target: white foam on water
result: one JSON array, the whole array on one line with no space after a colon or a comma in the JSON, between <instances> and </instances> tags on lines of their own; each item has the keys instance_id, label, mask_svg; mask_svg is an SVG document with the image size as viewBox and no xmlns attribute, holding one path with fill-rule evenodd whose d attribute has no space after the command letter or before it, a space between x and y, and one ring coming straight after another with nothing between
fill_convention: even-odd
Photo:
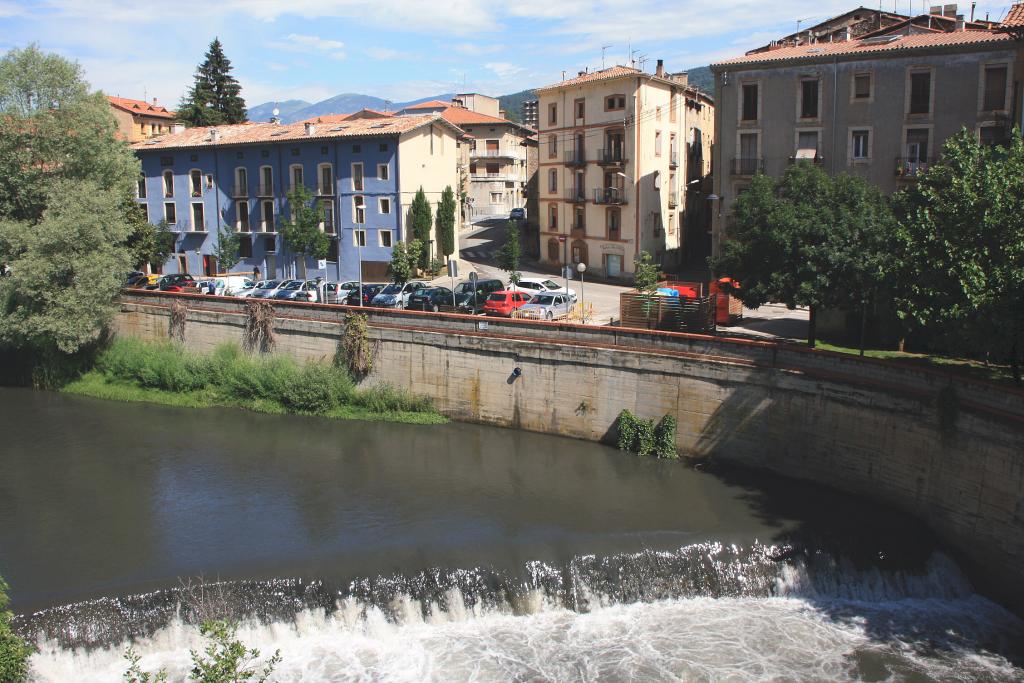
<instances>
[{"instance_id":1,"label":"white foam on water","mask_svg":"<svg viewBox=\"0 0 1024 683\"><path fill-rule=\"evenodd\" d=\"M913 624L932 632L949 624L981 636L1013 618L998 606L975 595L952 598L914 598L878 603L866 610L860 601L814 601L803 598L698 598L604 606L579 614L536 596L514 612L508 604L490 610L468 609L460 596L448 594L449 611L427 610L410 598L399 598L393 606L395 617L348 599L328 614L321 610L300 612L292 622L242 624L238 637L267 656L279 649L283 659L272 680L286 682L327 681L496 681L527 681L856 680L866 677L865 661L871 678L897 680L915 675L935 679L1019 680L1023 672L998 655L952 647L938 648L905 636ZM85 683L119 681L125 670L124 645L103 650L66 650L46 641L31 661L34 682L81 681ZM134 644L144 670L167 669L172 681L186 680L190 666L189 650L203 647L196 629L176 621ZM894 630L887 635L877 633L879 624Z\"/></svg>"}]
</instances>

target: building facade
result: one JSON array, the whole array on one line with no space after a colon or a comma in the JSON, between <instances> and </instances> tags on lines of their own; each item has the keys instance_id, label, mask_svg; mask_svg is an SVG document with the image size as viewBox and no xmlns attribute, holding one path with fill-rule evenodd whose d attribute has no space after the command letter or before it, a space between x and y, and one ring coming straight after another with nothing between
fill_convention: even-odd
<instances>
[{"instance_id":1,"label":"building facade","mask_svg":"<svg viewBox=\"0 0 1024 683\"><path fill-rule=\"evenodd\" d=\"M241 236L240 263L231 270L250 273L257 266L265 277L317 277L346 280L384 281L394 243L408 238L405 227L409 207L417 190L424 189L434 213L445 186L457 187L456 142L463 132L440 117L430 115L384 119L359 119L333 124L300 123L287 125L259 123L182 130L132 145L143 164L137 199L152 224L167 223L174 235L174 254L166 264L155 264L160 271L209 275L220 271L214 254L220 229L232 230ZM302 184L308 188L325 213L320 228L332 238L327 261L320 262L290 252L276 231L282 216L290 215L289 193Z\"/></svg>"},{"instance_id":2,"label":"building facade","mask_svg":"<svg viewBox=\"0 0 1024 683\"><path fill-rule=\"evenodd\" d=\"M169 133L175 119L176 113L160 106L155 98L151 105L145 101L109 96L107 98L114 116L118 124L118 133L121 138L133 143L164 134Z\"/></svg>"},{"instance_id":3,"label":"building facade","mask_svg":"<svg viewBox=\"0 0 1024 683\"><path fill-rule=\"evenodd\" d=\"M854 39L784 44L711 65L715 75L717 112L714 191L713 252L717 255L726 236L733 204L757 172L780 177L791 163L813 163L831 174L848 173L863 177L889 194L909 184L939 156L944 140L966 127L988 143L1002 142L1022 117L1016 93L1020 93L1021 41L1003 27L987 22L966 22L961 17L923 16L896 21L886 16L886 27Z\"/></svg>"},{"instance_id":4,"label":"building facade","mask_svg":"<svg viewBox=\"0 0 1024 683\"><path fill-rule=\"evenodd\" d=\"M539 100L526 100L521 105L520 117L523 124L536 130L539 124Z\"/></svg>"},{"instance_id":5,"label":"building facade","mask_svg":"<svg viewBox=\"0 0 1024 683\"><path fill-rule=\"evenodd\" d=\"M690 174L710 172L710 156L702 153L713 140L713 100L687 84L686 74L667 75L660 60L655 75L622 65L586 74L536 90L539 96L539 150L540 259L552 265L585 263L589 271L612 278L631 279L637 255L644 250L666 269L678 265L685 250L685 213ZM700 149L699 170L689 167L692 149Z\"/></svg>"}]
</instances>

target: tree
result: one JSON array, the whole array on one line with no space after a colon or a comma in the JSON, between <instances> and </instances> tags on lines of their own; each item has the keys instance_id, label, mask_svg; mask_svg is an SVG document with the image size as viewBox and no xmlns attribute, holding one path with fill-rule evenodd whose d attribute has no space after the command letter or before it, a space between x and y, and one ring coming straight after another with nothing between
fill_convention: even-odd
<instances>
[{"instance_id":1,"label":"tree","mask_svg":"<svg viewBox=\"0 0 1024 683\"><path fill-rule=\"evenodd\" d=\"M218 226L217 241L214 247L213 254L217 261L218 269L222 272L228 272L239 262L240 245L241 239L240 235L234 230L227 226Z\"/></svg>"},{"instance_id":2,"label":"tree","mask_svg":"<svg viewBox=\"0 0 1024 683\"><path fill-rule=\"evenodd\" d=\"M450 186L446 186L438 206L436 219L437 237L439 243L440 251L446 258L455 252L455 232L456 212L457 208L454 193Z\"/></svg>"},{"instance_id":3,"label":"tree","mask_svg":"<svg viewBox=\"0 0 1024 683\"><path fill-rule=\"evenodd\" d=\"M815 345L815 310L822 305L863 312L891 276L892 264L887 258L888 240L894 228L891 208L884 196L861 179L843 176L833 179L812 164L796 163L778 181L759 173L735 204L734 221L720 257L711 260L712 270L740 282L740 289L734 293L747 307L756 308L768 302L780 302L791 308L806 306L810 308L808 345Z\"/></svg>"},{"instance_id":4,"label":"tree","mask_svg":"<svg viewBox=\"0 0 1024 683\"><path fill-rule=\"evenodd\" d=\"M176 235L169 227L165 220L161 220L156 226L146 221L140 206L135 202L128 202L127 212L130 228L130 234L126 245L131 254L132 263L136 269L142 269L148 264L164 264L174 249Z\"/></svg>"},{"instance_id":5,"label":"tree","mask_svg":"<svg viewBox=\"0 0 1024 683\"><path fill-rule=\"evenodd\" d=\"M72 353L98 338L116 311L114 300L124 276L133 266L132 239L138 232L138 211L132 200L141 167L128 146L116 138L116 123L102 94L90 93L77 64L41 52L34 45L22 50L11 50L0 61L0 261L10 265L11 275L0 280L0 345L32 352L37 358Z\"/></svg>"},{"instance_id":6,"label":"tree","mask_svg":"<svg viewBox=\"0 0 1024 683\"><path fill-rule=\"evenodd\" d=\"M497 253L497 259L500 267L508 273L510 284L517 285L521 277L519 271L521 255L520 233L517 221L507 221L505 242Z\"/></svg>"},{"instance_id":7,"label":"tree","mask_svg":"<svg viewBox=\"0 0 1024 683\"><path fill-rule=\"evenodd\" d=\"M7 610L8 600L6 592L8 586L0 576L0 681L18 683L27 679L28 671L28 659L34 649L10 629L10 624L13 615Z\"/></svg>"},{"instance_id":8,"label":"tree","mask_svg":"<svg viewBox=\"0 0 1024 683\"><path fill-rule=\"evenodd\" d=\"M211 43L203 61L197 68L194 83L185 98L181 101L177 114L180 120L191 126L207 126L242 123L246 121L246 105L240 94L241 88L237 81L231 74L232 67L230 62L224 54L219 38L215 38Z\"/></svg>"},{"instance_id":9,"label":"tree","mask_svg":"<svg viewBox=\"0 0 1024 683\"><path fill-rule=\"evenodd\" d=\"M422 187L421 186L414 197L410 207L409 216L410 235L424 245L428 245L431 238L432 212ZM429 256L425 248L420 257L420 267L426 268Z\"/></svg>"},{"instance_id":10,"label":"tree","mask_svg":"<svg viewBox=\"0 0 1024 683\"><path fill-rule=\"evenodd\" d=\"M413 277L423 249L422 243L416 238L408 242L399 241L393 248L390 266L390 271L393 281L397 283L404 283Z\"/></svg>"},{"instance_id":11,"label":"tree","mask_svg":"<svg viewBox=\"0 0 1024 683\"><path fill-rule=\"evenodd\" d=\"M1006 148L982 146L974 133L964 130L946 142L940 161L919 177L918 182L895 197L899 222L896 251L902 273L896 297L902 315L917 324L931 326L943 331L949 344L984 357L994 356L1009 360L1016 383L1021 383L1021 362L1024 351L1024 143L1016 130Z\"/></svg>"},{"instance_id":12,"label":"tree","mask_svg":"<svg viewBox=\"0 0 1024 683\"><path fill-rule=\"evenodd\" d=\"M287 195L292 215L291 220L280 220L278 231L287 247L304 258L325 259L330 247L330 237L319 227L325 218L323 208L317 203L309 189L301 185Z\"/></svg>"},{"instance_id":13,"label":"tree","mask_svg":"<svg viewBox=\"0 0 1024 683\"><path fill-rule=\"evenodd\" d=\"M649 328L651 314L654 307L655 295L660 277L660 267L654 263L650 254L644 250L637 254L634 265L634 287L641 296L643 310L647 319L647 323Z\"/></svg>"}]
</instances>

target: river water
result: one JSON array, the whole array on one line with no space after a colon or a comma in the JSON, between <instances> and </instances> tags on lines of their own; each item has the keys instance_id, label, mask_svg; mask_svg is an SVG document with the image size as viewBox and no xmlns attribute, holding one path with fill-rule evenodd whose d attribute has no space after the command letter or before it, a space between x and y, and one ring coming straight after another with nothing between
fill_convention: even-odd
<instances>
[{"instance_id":1,"label":"river water","mask_svg":"<svg viewBox=\"0 0 1024 683\"><path fill-rule=\"evenodd\" d=\"M877 504L758 473L695 470L678 463L640 459L586 442L470 425L408 426L115 403L27 390L0 389L0 573L10 582L17 629L40 645L31 665L36 681L118 681L126 668L122 653L132 641L146 669L167 668L172 680L184 680L190 667L189 650L202 646L194 624L206 617L241 619L240 638L265 652L282 651L276 681L1020 680L1024 675L1024 623L980 595L920 524Z\"/></svg>"}]
</instances>

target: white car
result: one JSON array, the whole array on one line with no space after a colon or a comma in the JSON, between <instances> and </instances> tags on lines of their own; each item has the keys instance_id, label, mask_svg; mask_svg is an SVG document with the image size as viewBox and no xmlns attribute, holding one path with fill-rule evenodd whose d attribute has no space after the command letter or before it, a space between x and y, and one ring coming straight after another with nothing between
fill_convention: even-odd
<instances>
[{"instance_id":1,"label":"white car","mask_svg":"<svg viewBox=\"0 0 1024 683\"><path fill-rule=\"evenodd\" d=\"M516 311L515 317L544 320L550 321L567 317L572 307L570 297L563 293L537 293L531 300Z\"/></svg>"},{"instance_id":2,"label":"white car","mask_svg":"<svg viewBox=\"0 0 1024 683\"><path fill-rule=\"evenodd\" d=\"M262 287L258 287L249 296L252 298L273 298L275 294L289 283L293 281L290 280L268 280L264 282Z\"/></svg>"},{"instance_id":3,"label":"white car","mask_svg":"<svg viewBox=\"0 0 1024 683\"><path fill-rule=\"evenodd\" d=\"M572 289L567 289L553 280L540 278L522 278L517 285L509 285L509 291L523 291L535 295L539 293L557 293L568 294L571 300L575 301L577 297L576 292Z\"/></svg>"},{"instance_id":4,"label":"white car","mask_svg":"<svg viewBox=\"0 0 1024 683\"><path fill-rule=\"evenodd\" d=\"M212 278L215 284L215 293L219 296L238 296L240 292L253 289L254 284L251 278L239 275L229 275Z\"/></svg>"},{"instance_id":5,"label":"white car","mask_svg":"<svg viewBox=\"0 0 1024 683\"><path fill-rule=\"evenodd\" d=\"M393 283L388 285L377 294L372 300L370 305L375 307L392 308L398 308L403 309L407 306L410 295L415 291L429 287L428 283L421 281L410 281L403 284Z\"/></svg>"},{"instance_id":6,"label":"white car","mask_svg":"<svg viewBox=\"0 0 1024 683\"><path fill-rule=\"evenodd\" d=\"M246 298L250 296L255 292L263 287L267 281L265 280L261 280L253 283L249 286L235 292L234 296L240 298Z\"/></svg>"}]
</instances>

